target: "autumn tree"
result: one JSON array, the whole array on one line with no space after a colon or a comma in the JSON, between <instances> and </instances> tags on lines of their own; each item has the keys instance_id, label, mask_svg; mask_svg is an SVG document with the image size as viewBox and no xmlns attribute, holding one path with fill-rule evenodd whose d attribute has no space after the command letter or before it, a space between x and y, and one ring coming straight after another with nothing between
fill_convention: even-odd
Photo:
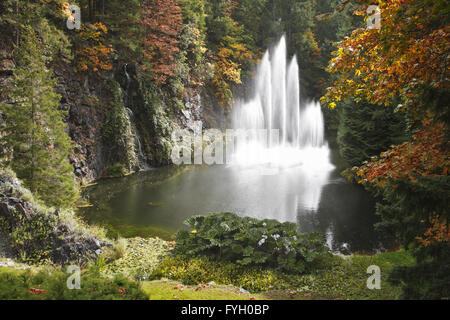
<instances>
[{"instance_id":1,"label":"autumn tree","mask_svg":"<svg viewBox=\"0 0 450 320\"><path fill-rule=\"evenodd\" d=\"M111 70L112 66L110 56L113 50L113 47L105 45L105 36L108 32L107 28L102 22L97 22L93 24L86 24L82 25L81 30L75 34L74 38L75 48L75 71L92 71L96 72L100 70Z\"/></svg>"},{"instance_id":2,"label":"autumn tree","mask_svg":"<svg viewBox=\"0 0 450 320\"><path fill-rule=\"evenodd\" d=\"M208 16L206 21L208 28L208 43L210 48L213 53L214 69L214 75L212 81L214 88L214 92L219 105L228 111L233 101L233 97L232 93L234 86L241 84L244 71L250 70L255 61L255 57L249 49L244 40L244 33L243 26L232 18L233 13L239 5L238 2L230 0L214 0L209 3L207 8Z\"/></svg>"},{"instance_id":3,"label":"autumn tree","mask_svg":"<svg viewBox=\"0 0 450 320\"><path fill-rule=\"evenodd\" d=\"M355 30L349 38L341 40L328 69L339 76L321 100L333 108L345 99L352 98L358 102L363 100L388 107L400 100L396 108L404 112L408 119L409 130L413 135L412 139L381 154L357 170L359 182L383 199L376 208L383 219L379 226L395 232L405 247L413 250L418 263L415 267L396 272L393 280L404 284L404 296L409 298L440 297L448 296L450 265L448 228L449 208L448 198L450 181L448 177L450 153L448 131L448 96L449 84L448 69L450 54L448 20L446 16L450 6L447 1L396 0L392 1L380 1L381 29L360 28ZM363 4L357 14L365 15L369 1L358 1ZM439 236L433 230L439 230Z\"/></svg>"},{"instance_id":4,"label":"autumn tree","mask_svg":"<svg viewBox=\"0 0 450 320\"><path fill-rule=\"evenodd\" d=\"M151 62L156 81L160 84L165 84L168 78L174 76L177 69L176 55L179 51L180 36L183 26L182 16L180 8L175 0L156 0L148 1L143 1L142 12L142 17L141 24L143 31L142 43L144 47L143 51L146 58Z\"/></svg>"}]
</instances>

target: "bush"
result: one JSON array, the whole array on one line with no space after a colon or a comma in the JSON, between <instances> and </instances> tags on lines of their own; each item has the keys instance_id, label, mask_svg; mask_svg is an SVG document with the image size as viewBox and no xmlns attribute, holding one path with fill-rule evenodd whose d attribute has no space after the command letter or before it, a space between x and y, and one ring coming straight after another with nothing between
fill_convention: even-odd
<instances>
[{"instance_id":1,"label":"bush","mask_svg":"<svg viewBox=\"0 0 450 320\"><path fill-rule=\"evenodd\" d=\"M139 282L132 281L123 276L117 276L113 278L109 278L101 277L98 273L91 270L85 270L81 275L81 288L71 290L67 288L67 280L70 275L58 269L36 272L31 270L21 271L0 268L0 300L10 299L31 300L97 300L148 299L147 295L142 291Z\"/></svg>"},{"instance_id":2,"label":"bush","mask_svg":"<svg viewBox=\"0 0 450 320\"><path fill-rule=\"evenodd\" d=\"M423 247L413 250L412 256L416 258L417 263L413 265L397 266L394 268L388 280L394 285L400 286L402 290L401 298L406 299L423 300L421 299L437 300L444 299L448 300L450 297L450 245L447 241L443 243L436 243L427 247Z\"/></svg>"},{"instance_id":3,"label":"bush","mask_svg":"<svg viewBox=\"0 0 450 320\"><path fill-rule=\"evenodd\" d=\"M163 259L158 266L152 273L151 279L158 280L162 278L166 278L179 281L186 285L195 285L203 283L207 283L213 281L218 284L232 285L243 288L252 292L259 292L268 290L276 285L276 272L273 270L263 269L260 267L252 267L238 266L230 262L226 263L211 260L205 257L184 258L180 256L170 256Z\"/></svg>"},{"instance_id":4,"label":"bush","mask_svg":"<svg viewBox=\"0 0 450 320\"><path fill-rule=\"evenodd\" d=\"M302 273L310 270L319 259L329 254L324 236L318 233L302 234L297 233L295 224L286 222L282 223L275 220L259 220L247 217L242 218L232 213L217 213L206 217L202 216L195 216L188 219L184 223L195 229L191 232L184 230L177 232L176 237L177 243L176 252L181 255L187 257L202 255L212 259L233 262L242 266L261 266L275 268L289 272L298 272Z\"/></svg>"},{"instance_id":5,"label":"bush","mask_svg":"<svg viewBox=\"0 0 450 320\"><path fill-rule=\"evenodd\" d=\"M244 288L252 293L264 292L269 297L286 296L290 292L294 292L306 298L319 299L397 299L401 290L390 283L383 280L381 290L369 290L366 285L368 276L366 267L371 264L380 264L383 274L382 279L386 279L390 274L392 267L412 264L412 257L403 251L370 256L353 256L345 260L341 256L331 255L321 260L316 269L309 274L299 274L287 273L255 266L242 266L229 262L213 261L205 257L186 258L174 255L162 260L151 276L151 280L159 280L163 278L179 281L186 285L196 285L213 281L219 285L231 285Z\"/></svg>"}]
</instances>

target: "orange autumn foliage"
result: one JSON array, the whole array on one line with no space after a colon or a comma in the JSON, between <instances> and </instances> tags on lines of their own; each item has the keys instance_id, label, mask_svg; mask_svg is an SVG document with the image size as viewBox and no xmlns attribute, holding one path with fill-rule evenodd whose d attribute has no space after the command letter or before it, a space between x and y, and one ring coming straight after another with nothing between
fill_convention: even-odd
<instances>
[{"instance_id":1,"label":"orange autumn foliage","mask_svg":"<svg viewBox=\"0 0 450 320\"><path fill-rule=\"evenodd\" d=\"M112 66L110 60L110 55L113 49L104 45L104 35L106 35L108 31L107 27L102 22L98 22L86 26L82 26L80 31L77 35L75 42L77 47L75 51L76 63L75 71L86 71L91 70L95 72L101 69L104 70L111 70Z\"/></svg>"},{"instance_id":2,"label":"orange autumn foliage","mask_svg":"<svg viewBox=\"0 0 450 320\"><path fill-rule=\"evenodd\" d=\"M407 179L413 184L420 184L416 177L433 177L446 176L450 170L450 158L449 153L450 147L450 143L446 138L446 131L448 130L443 123L434 123L430 118L423 120L423 130L418 131L414 136L412 141L404 143L382 153L380 159L370 162L359 168L357 175L363 178L358 182L362 183L367 182L382 186L386 185L390 181L394 184L396 180Z\"/></svg>"},{"instance_id":3,"label":"orange autumn foliage","mask_svg":"<svg viewBox=\"0 0 450 320\"><path fill-rule=\"evenodd\" d=\"M215 66L213 82L216 87L216 96L218 97L219 103L223 106L231 104L232 94L230 87L230 84L241 84L241 66L245 63L253 62L253 56L249 50L244 45L237 43L230 43L230 44L219 49L218 53L214 58L215 62ZM225 37L231 42L231 37Z\"/></svg>"},{"instance_id":4,"label":"orange autumn foliage","mask_svg":"<svg viewBox=\"0 0 450 320\"><path fill-rule=\"evenodd\" d=\"M144 55L152 64L155 75L155 79L158 84L165 84L168 78L174 75L178 69L176 63L175 55L179 50L179 39L183 26L181 10L175 0L154 0L150 1L144 1L142 12L142 17L141 24L144 31L142 40L144 47Z\"/></svg>"},{"instance_id":5,"label":"orange autumn foliage","mask_svg":"<svg viewBox=\"0 0 450 320\"><path fill-rule=\"evenodd\" d=\"M379 5L381 12L381 29L360 28L355 30L350 37L340 42L337 51L333 53L334 57L330 62L329 71L339 73L341 75L327 91L322 101L328 103L331 108L335 107L337 102L352 96L358 100L364 99L372 103L389 105L399 93L405 100L405 106L412 106L415 102L416 94L413 89L420 85L449 90L449 78L448 73L450 66L450 26L445 24L441 6L445 6L445 1L392 0L388 1L380 0ZM365 16L365 10L356 13Z\"/></svg>"},{"instance_id":6,"label":"orange autumn foliage","mask_svg":"<svg viewBox=\"0 0 450 320\"><path fill-rule=\"evenodd\" d=\"M450 229L447 218L440 219L439 215L435 215L430 218L431 227L427 229L427 230L422 237L416 237L420 244L426 247L431 245L436 242L450 242Z\"/></svg>"},{"instance_id":7,"label":"orange autumn foliage","mask_svg":"<svg viewBox=\"0 0 450 320\"><path fill-rule=\"evenodd\" d=\"M450 143L445 136L448 129L442 122L433 123L432 119L425 119L423 122L423 129L419 131L414 135L413 140L394 147L387 151L382 153L380 158L367 163L359 168L356 176L360 177L359 183L369 183L383 188L389 185L394 189L398 188L399 184L405 181L408 183L408 188L414 191L422 189L424 181L423 178L435 178L439 179L447 176L450 169ZM431 227L428 228L424 235L416 238L422 246L428 246L436 242L444 242L449 240L449 230L447 218L443 215L441 219L433 212L428 213Z\"/></svg>"}]
</instances>

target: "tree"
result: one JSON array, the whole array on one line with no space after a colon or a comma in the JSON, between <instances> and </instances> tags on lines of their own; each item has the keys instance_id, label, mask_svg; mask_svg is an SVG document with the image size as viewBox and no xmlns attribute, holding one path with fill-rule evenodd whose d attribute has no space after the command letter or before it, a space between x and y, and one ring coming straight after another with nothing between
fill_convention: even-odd
<instances>
[{"instance_id":1,"label":"tree","mask_svg":"<svg viewBox=\"0 0 450 320\"><path fill-rule=\"evenodd\" d=\"M102 22L98 22L91 24L83 25L79 33L77 33L74 40L76 49L75 50L75 56L76 62L75 71L86 71L91 70L95 72L102 70L111 70L112 66L110 60L110 55L113 50L112 48L104 44L105 40L104 37L108 31L107 27Z\"/></svg>"},{"instance_id":2,"label":"tree","mask_svg":"<svg viewBox=\"0 0 450 320\"><path fill-rule=\"evenodd\" d=\"M64 113L58 109L60 97L52 90L56 83L51 77L52 73L46 66L40 43L33 30L30 26L25 26L21 34L21 44L17 51L17 60L18 66L14 72L14 80L11 89L4 89L9 100L7 104L2 104L2 110L6 119L6 125L2 133L1 147L2 157L6 158L6 164L10 166L23 181L28 188L48 205L62 207L70 207L78 197L78 190L76 186L73 169L68 160L68 156L71 149L70 139L64 131L65 125L63 121Z\"/></svg>"},{"instance_id":3,"label":"tree","mask_svg":"<svg viewBox=\"0 0 450 320\"><path fill-rule=\"evenodd\" d=\"M243 71L250 70L255 60L253 55L244 40L246 38L244 28L236 21L231 17L240 3L230 0L215 0L208 3L207 9L208 45L213 54L214 66L214 75L212 81L214 92L220 106L228 112L233 100L232 90L234 86L242 83Z\"/></svg>"},{"instance_id":4,"label":"tree","mask_svg":"<svg viewBox=\"0 0 450 320\"><path fill-rule=\"evenodd\" d=\"M126 1L118 0L109 0L101 4L102 13L99 17L101 21L108 27L108 33L105 37L105 42L111 45L118 54L118 59L123 63L129 63L133 61L142 61L141 30L140 26L141 10L140 0L130 0Z\"/></svg>"},{"instance_id":5,"label":"tree","mask_svg":"<svg viewBox=\"0 0 450 320\"><path fill-rule=\"evenodd\" d=\"M418 262L415 267L396 272L393 279L404 286L404 296L408 298L423 298L448 296L449 269L437 267L450 265L450 245L448 221L450 214L448 199L450 181L448 175L450 164L448 128L448 93L449 85L448 68L450 56L448 43L450 30L446 16L450 6L447 1L398 0L394 1L380 1L381 29L356 29L349 38L341 41L334 57L330 62L329 70L340 75L321 100L333 108L341 101L352 96L357 101L365 100L373 104L390 105L400 99L399 109L407 114L409 131L413 133L412 140L393 147L359 168L357 172L359 182L383 199L377 206L377 213L381 215L382 221L378 226L396 233L405 248L412 250ZM370 1L359 1L366 3L358 14L363 14ZM438 237L433 230L440 230Z\"/></svg>"},{"instance_id":6,"label":"tree","mask_svg":"<svg viewBox=\"0 0 450 320\"><path fill-rule=\"evenodd\" d=\"M168 78L173 76L177 70L175 55L179 52L179 38L183 25L181 11L175 0L156 0L148 1L143 2L141 23L143 30L143 36L142 41L144 48L144 55L152 64L156 81L160 84L165 84Z\"/></svg>"},{"instance_id":7,"label":"tree","mask_svg":"<svg viewBox=\"0 0 450 320\"><path fill-rule=\"evenodd\" d=\"M330 63L329 71L341 75L329 89L321 100L327 102L332 109L338 101L351 96L359 100L364 99L372 103L388 105L395 100L398 95L403 99L403 107L425 107L421 102L420 96L424 87L432 88L438 90L448 90L449 86L448 74L448 47L450 28L447 24L445 14L448 9L448 1L438 1L399 0L395 1L380 1L381 18L382 22L381 29L357 28L350 37L340 42L339 47ZM362 10L357 13L362 15L366 12Z\"/></svg>"},{"instance_id":8,"label":"tree","mask_svg":"<svg viewBox=\"0 0 450 320\"><path fill-rule=\"evenodd\" d=\"M340 153L344 160L352 166L358 166L373 156L377 156L391 145L401 142L404 130L404 115L398 112L394 113L392 109L388 108L380 108L380 106L364 102L357 103L347 100L340 104L341 110L341 117L337 137Z\"/></svg>"},{"instance_id":9,"label":"tree","mask_svg":"<svg viewBox=\"0 0 450 320\"><path fill-rule=\"evenodd\" d=\"M185 82L192 86L199 85L203 85L207 75L205 59L205 54L207 50L206 45L206 18L205 5L203 0L179 0L183 18L183 29L180 38L181 38L180 45L181 52L183 52L185 56L185 61L189 69L189 78Z\"/></svg>"}]
</instances>

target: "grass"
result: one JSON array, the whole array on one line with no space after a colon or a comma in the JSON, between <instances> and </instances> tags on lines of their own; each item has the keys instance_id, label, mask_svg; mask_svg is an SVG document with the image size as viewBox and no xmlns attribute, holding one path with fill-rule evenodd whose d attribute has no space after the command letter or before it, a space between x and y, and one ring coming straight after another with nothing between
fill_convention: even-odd
<instances>
[{"instance_id":1,"label":"grass","mask_svg":"<svg viewBox=\"0 0 450 320\"><path fill-rule=\"evenodd\" d=\"M241 268L228 263L211 262L202 258L192 258L186 261L173 257L167 257L161 261L153 273L153 278L145 281L139 281L125 275L123 270L105 276L102 270L105 266L99 263L82 270L81 281L82 290L68 290L65 285L69 275L60 268L43 267L20 270L9 267L0 267L0 299L140 299L163 300L307 300L330 299L384 300L399 299L400 289L385 281L394 266L412 266L415 260L404 250L370 256L355 255L348 257L335 256L330 260L327 268L310 274L286 274L271 270L256 268ZM381 290L369 290L365 284L369 275L366 271L369 265L378 265L382 273ZM126 264L126 272L142 271L145 261L138 264ZM117 259L127 261L130 255L139 260L140 253L126 251L123 257ZM139 248L146 239L134 242L134 248ZM125 246L122 239L120 246ZM44 290L40 295L39 290ZM153 246L157 244L146 244Z\"/></svg>"},{"instance_id":2,"label":"grass","mask_svg":"<svg viewBox=\"0 0 450 320\"><path fill-rule=\"evenodd\" d=\"M240 292L238 287L210 284L204 284L193 286L186 286L179 282L168 280L157 280L153 281L144 281L142 285L142 289L150 298L150 300L265 300L268 298L263 295L259 294L252 294L244 292Z\"/></svg>"},{"instance_id":3,"label":"grass","mask_svg":"<svg viewBox=\"0 0 450 320\"><path fill-rule=\"evenodd\" d=\"M102 216L91 216L82 210L80 209L91 207L89 206L78 206L76 217L93 228L101 229L105 231L105 236L110 239L117 239L121 237L126 238L135 238L133 237L150 238L157 237L166 240L173 240L174 232L166 229L153 226L139 226L133 225L121 219L114 217L107 217L102 214Z\"/></svg>"},{"instance_id":4,"label":"grass","mask_svg":"<svg viewBox=\"0 0 450 320\"><path fill-rule=\"evenodd\" d=\"M309 274L286 274L274 270L249 267L244 268L228 263L216 262L197 257L188 259L172 256L164 258L152 274L153 279L169 278L190 285L213 281L219 284L231 284L245 289L253 293L263 294L267 299L347 299L370 300L388 300L397 299L400 295L400 288L394 286L386 281L391 271L394 266L410 265L414 264L414 259L406 252L402 250L395 252L385 253L372 256L363 256L357 255L349 257L334 256L321 267ZM372 290L367 288L367 279L371 275L367 273L367 267L373 264L378 265L382 272L381 276L382 282L380 290L376 289Z\"/></svg>"},{"instance_id":5,"label":"grass","mask_svg":"<svg viewBox=\"0 0 450 320\"><path fill-rule=\"evenodd\" d=\"M382 272L390 273L395 266L414 266L415 262L414 258L410 254L404 250L397 250L399 251L383 253L369 256L367 255L356 255L350 258L351 262L356 265L361 269L367 269L367 267L371 265L375 265L379 266Z\"/></svg>"},{"instance_id":6,"label":"grass","mask_svg":"<svg viewBox=\"0 0 450 320\"><path fill-rule=\"evenodd\" d=\"M32 268L25 270L17 270L10 268L6 268L0 267L0 300L108 300L145 300L149 298L143 291L140 283L120 275L111 278L103 277L92 269L86 269L82 271L80 279L81 288L72 290L67 287L67 281L70 275L66 273L62 269L49 267L43 268Z\"/></svg>"},{"instance_id":7,"label":"grass","mask_svg":"<svg viewBox=\"0 0 450 320\"><path fill-rule=\"evenodd\" d=\"M142 238L137 238L127 239L121 238L115 241L112 248L106 249L100 260L98 259L99 269L103 274L108 275L122 274L141 280L148 279L151 274L156 267L163 256L167 255L168 252L173 249L174 243L157 238L150 238L146 239Z\"/></svg>"}]
</instances>

